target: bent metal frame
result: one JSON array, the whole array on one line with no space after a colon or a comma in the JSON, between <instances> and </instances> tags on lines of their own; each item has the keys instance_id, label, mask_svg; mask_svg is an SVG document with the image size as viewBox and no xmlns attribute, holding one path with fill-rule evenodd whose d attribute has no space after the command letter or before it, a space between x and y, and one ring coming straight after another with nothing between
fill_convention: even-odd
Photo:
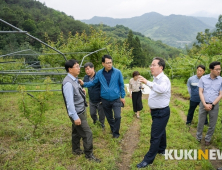
<instances>
[{"instance_id":1,"label":"bent metal frame","mask_svg":"<svg viewBox=\"0 0 222 170\"><path fill-rule=\"evenodd\" d=\"M80 67L82 67L83 62L86 57L103 50L106 50L108 54L108 50L105 48L100 49L93 52L79 52L63 53L37 38L31 35L26 31L24 31L16 27L5 21L0 18L0 22L2 22L9 26L13 28L18 31L0 31L0 33L12 33L16 34L19 33L24 34L43 44L48 47L57 52L58 53L39 54L36 53L30 49L26 49L24 50L18 51L3 55L0 55L0 59L2 57L20 55L62 55L65 61L67 61L65 54L71 54L88 53L82 58L81 62ZM67 74L64 69L64 67L45 68L37 69L33 68L34 64L38 63L40 61L34 61L36 62L28 66L25 67L28 69L12 70L8 70L0 71L0 75L11 75L16 74L16 76L11 84L16 84L15 81L16 80L18 75L30 75L34 76L41 75L45 76L56 75L65 75ZM40 71L38 70L55 70L58 72L37 72L35 71ZM26 92L43 92L46 90L26 90ZM9 92L19 92L16 90L2 90L0 93ZM35 53L33 54L20 54L27 51L31 51ZM38 85L41 83L18 83L21 84L27 84ZM8 62L1 62L0 64L1 64L12 62L16 62L14 61L10 61ZM62 82L53 82L55 83L50 83L53 84L59 84ZM57 70L61 70L61 69L65 71L64 72L60 72ZM52 91L62 91L60 90L49 90ZM26 67L31 67L34 69L29 69ZM5 85L1 83L0 83L0 85ZM35 72L30 72L30 71L34 71Z\"/></svg>"}]
</instances>

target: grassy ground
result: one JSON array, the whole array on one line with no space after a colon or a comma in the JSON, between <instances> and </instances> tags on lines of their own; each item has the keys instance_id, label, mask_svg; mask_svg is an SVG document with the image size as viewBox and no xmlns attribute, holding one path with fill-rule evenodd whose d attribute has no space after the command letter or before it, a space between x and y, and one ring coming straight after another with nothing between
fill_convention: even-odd
<instances>
[{"instance_id":1,"label":"grassy ground","mask_svg":"<svg viewBox=\"0 0 222 170\"><path fill-rule=\"evenodd\" d=\"M0 169L66 169L70 170L77 169L103 169L112 170L119 169L118 164L121 164L123 151L120 143L124 139L124 135L132 124L135 119L132 109L131 100L127 94L126 100L126 104L122 111L121 134L120 139L113 139L107 121L105 122L106 128L104 131L98 125L94 125L88 113L88 122L93 132L94 154L103 161L100 163L96 163L85 160L84 155L78 156L72 155L71 148L71 123L66 112L61 92L54 92L49 101L50 110L46 112L46 121L44 125L37 130L37 136L32 136L33 126L23 117L18 107L18 102L20 99L19 93L8 93L0 94ZM180 110L187 110L188 106L188 100L180 101L172 95L171 102L171 115L167 127L167 131L168 149L201 149L195 139L187 130L184 122L179 114ZM147 99L143 99L144 108L141 114L139 143L132 156L129 167L123 167L126 169L136 169L135 165L142 160L149 148L150 142L150 129L152 121L147 104ZM212 164L205 159L196 161L190 160L165 160L164 156L157 155L152 165L146 169L205 169L213 169ZM221 126L219 120L213 138L213 143L219 148L221 148ZM176 93L181 95L184 90L185 86L177 85L181 83L175 82L173 85L173 90L176 89ZM197 112L195 114L193 128L197 123ZM221 118L221 110L220 115Z\"/></svg>"}]
</instances>

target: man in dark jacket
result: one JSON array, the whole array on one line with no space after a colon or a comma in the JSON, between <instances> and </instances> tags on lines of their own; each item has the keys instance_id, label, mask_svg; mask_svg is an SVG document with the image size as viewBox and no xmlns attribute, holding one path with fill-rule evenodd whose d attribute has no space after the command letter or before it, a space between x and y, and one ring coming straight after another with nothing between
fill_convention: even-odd
<instances>
[{"instance_id":1,"label":"man in dark jacket","mask_svg":"<svg viewBox=\"0 0 222 170\"><path fill-rule=\"evenodd\" d=\"M89 99L90 109L90 114L94 124L96 123L98 119L97 116L97 111L98 109L99 121L100 123L102 128L106 127L105 126L104 124L105 116L102 105L100 94L100 85L99 81L96 85L88 88ZM96 73L94 69L94 67L93 63L89 62L87 62L84 66L86 75L84 77L83 81L86 82L93 81L95 77Z\"/></svg>"}]
</instances>

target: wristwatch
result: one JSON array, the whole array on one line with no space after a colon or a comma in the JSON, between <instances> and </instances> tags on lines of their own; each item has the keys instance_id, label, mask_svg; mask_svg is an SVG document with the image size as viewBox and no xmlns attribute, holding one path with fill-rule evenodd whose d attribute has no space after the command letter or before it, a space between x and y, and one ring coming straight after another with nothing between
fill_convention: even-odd
<instances>
[{"instance_id":1,"label":"wristwatch","mask_svg":"<svg viewBox=\"0 0 222 170\"><path fill-rule=\"evenodd\" d=\"M211 109L212 111L215 105L212 103L212 109Z\"/></svg>"}]
</instances>

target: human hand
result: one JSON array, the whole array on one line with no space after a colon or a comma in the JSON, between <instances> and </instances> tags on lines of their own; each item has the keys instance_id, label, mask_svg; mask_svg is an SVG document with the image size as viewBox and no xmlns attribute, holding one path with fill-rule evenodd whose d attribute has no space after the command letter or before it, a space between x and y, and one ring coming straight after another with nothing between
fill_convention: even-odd
<instances>
[{"instance_id":1,"label":"human hand","mask_svg":"<svg viewBox=\"0 0 222 170\"><path fill-rule=\"evenodd\" d=\"M78 79L79 82L81 86L85 84L84 83L81 79Z\"/></svg>"},{"instance_id":2,"label":"human hand","mask_svg":"<svg viewBox=\"0 0 222 170\"><path fill-rule=\"evenodd\" d=\"M205 103L204 108L206 111L210 111L212 108L212 104L206 104Z\"/></svg>"},{"instance_id":3,"label":"human hand","mask_svg":"<svg viewBox=\"0 0 222 170\"><path fill-rule=\"evenodd\" d=\"M145 83L143 84L147 84L147 79L146 79L142 76L139 75L138 77L140 82Z\"/></svg>"},{"instance_id":4,"label":"human hand","mask_svg":"<svg viewBox=\"0 0 222 170\"><path fill-rule=\"evenodd\" d=\"M78 120L74 120L75 125L78 125L76 126L81 125L81 119L76 119Z\"/></svg>"},{"instance_id":5,"label":"human hand","mask_svg":"<svg viewBox=\"0 0 222 170\"><path fill-rule=\"evenodd\" d=\"M132 98L132 94L130 94L130 98Z\"/></svg>"},{"instance_id":6,"label":"human hand","mask_svg":"<svg viewBox=\"0 0 222 170\"><path fill-rule=\"evenodd\" d=\"M120 99L123 104L125 105L125 98L122 98Z\"/></svg>"},{"instance_id":7,"label":"human hand","mask_svg":"<svg viewBox=\"0 0 222 170\"><path fill-rule=\"evenodd\" d=\"M86 96L86 90L83 88L82 90Z\"/></svg>"}]
</instances>

